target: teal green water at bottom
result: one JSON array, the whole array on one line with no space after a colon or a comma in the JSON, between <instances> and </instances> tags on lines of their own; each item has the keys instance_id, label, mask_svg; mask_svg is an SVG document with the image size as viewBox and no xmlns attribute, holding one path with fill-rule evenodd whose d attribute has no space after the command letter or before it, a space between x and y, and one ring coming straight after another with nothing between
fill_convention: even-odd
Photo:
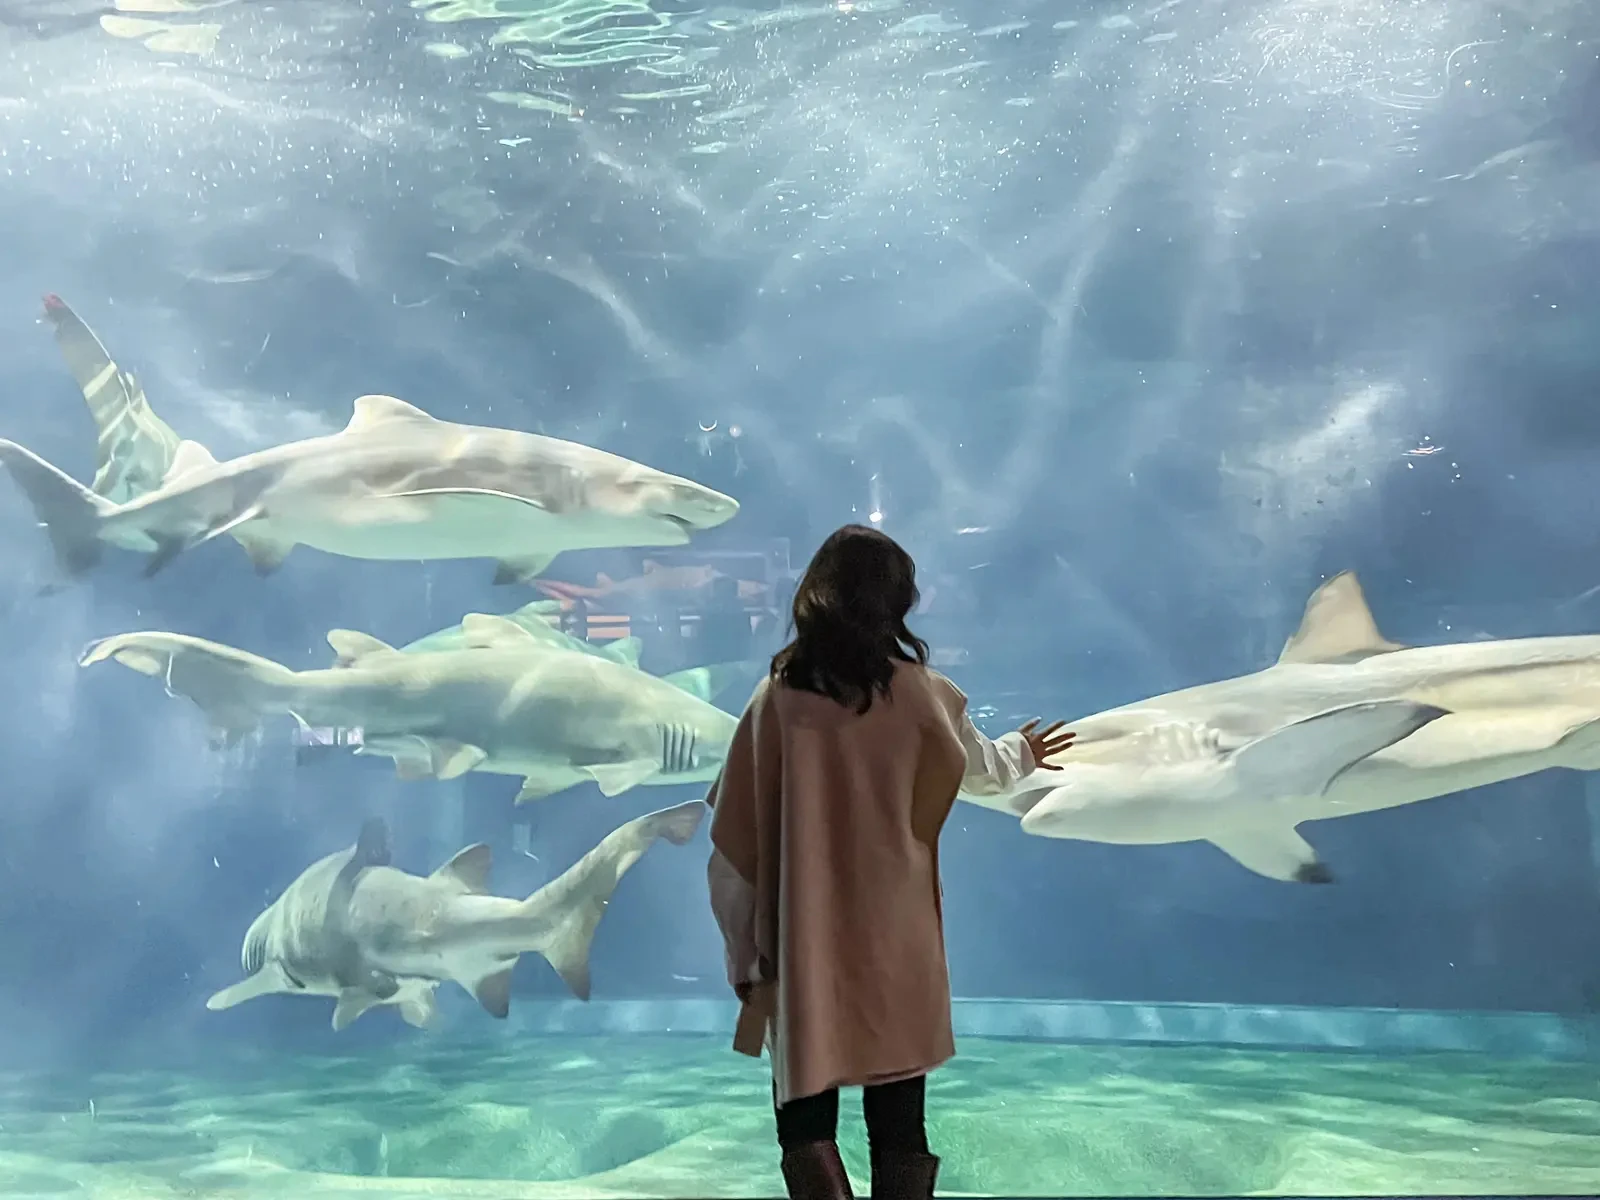
<instances>
[{"instance_id":1,"label":"teal green water at bottom","mask_svg":"<svg viewBox=\"0 0 1600 1200\"><path fill-rule=\"evenodd\" d=\"M771 1196L781 1192L764 1064L735 1056L720 1038L645 1036L530 1039L465 1048L421 1040L363 1058L271 1058L245 1052L195 1072L107 1074L79 1081L0 1080L0 1195L129 1200L180 1198L460 1198ZM944 1160L941 1194L1163 1195L1600 1193L1600 1075L1593 1064L1494 1061L1462 1055L1391 1057L1158 1047L1089 1047L967 1040L929 1089L931 1138ZM844 1152L863 1195L867 1176L858 1098L850 1095L842 1112Z\"/></svg>"}]
</instances>

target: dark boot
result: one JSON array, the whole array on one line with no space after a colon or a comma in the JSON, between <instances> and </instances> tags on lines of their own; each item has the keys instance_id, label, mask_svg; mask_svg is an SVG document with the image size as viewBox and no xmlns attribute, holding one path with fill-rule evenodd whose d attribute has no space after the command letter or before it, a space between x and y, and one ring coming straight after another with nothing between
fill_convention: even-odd
<instances>
[{"instance_id":1,"label":"dark boot","mask_svg":"<svg viewBox=\"0 0 1600 1200\"><path fill-rule=\"evenodd\" d=\"M797 1146L783 1152L782 1171L790 1200L854 1200L848 1176L835 1141L816 1141Z\"/></svg>"},{"instance_id":2,"label":"dark boot","mask_svg":"<svg viewBox=\"0 0 1600 1200\"><path fill-rule=\"evenodd\" d=\"M940 1159L929 1153L884 1151L873 1156L871 1190L872 1200L932 1200Z\"/></svg>"}]
</instances>

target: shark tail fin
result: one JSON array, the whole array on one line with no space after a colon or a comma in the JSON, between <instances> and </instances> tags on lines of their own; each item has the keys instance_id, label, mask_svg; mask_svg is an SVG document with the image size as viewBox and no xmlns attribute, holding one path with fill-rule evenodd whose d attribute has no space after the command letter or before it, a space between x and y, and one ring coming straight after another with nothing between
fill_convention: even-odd
<instances>
[{"instance_id":1,"label":"shark tail fin","mask_svg":"<svg viewBox=\"0 0 1600 1200\"><path fill-rule=\"evenodd\" d=\"M216 732L231 739L255 727L264 715L292 710L296 673L285 666L251 653L195 637L165 632L145 632L116 635L90 643L79 656L79 666L86 667L109 660L163 681L168 694L188 697L206 714Z\"/></svg>"},{"instance_id":2,"label":"shark tail fin","mask_svg":"<svg viewBox=\"0 0 1600 1200\"><path fill-rule=\"evenodd\" d=\"M703 802L698 800L649 813L614 830L576 864L523 902L525 913L544 934L530 948L545 956L577 998L588 1000L590 991L589 954L595 931L620 880L654 842L662 839L681 846L693 837L707 810Z\"/></svg>"},{"instance_id":3,"label":"shark tail fin","mask_svg":"<svg viewBox=\"0 0 1600 1200\"><path fill-rule=\"evenodd\" d=\"M116 503L125 503L159 487L181 445L179 436L152 411L142 387L132 373L120 369L93 331L58 295L48 294L43 299L45 317L51 324L60 353L79 387L97 430L97 449L93 491Z\"/></svg>"},{"instance_id":4,"label":"shark tail fin","mask_svg":"<svg viewBox=\"0 0 1600 1200\"><path fill-rule=\"evenodd\" d=\"M0 438L0 463L23 490L49 537L59 566L68 576L76 576L94 566L99 560L102 547L97 530L99 520L117 507L20 444Z\"/></svg>"}]
</instances>

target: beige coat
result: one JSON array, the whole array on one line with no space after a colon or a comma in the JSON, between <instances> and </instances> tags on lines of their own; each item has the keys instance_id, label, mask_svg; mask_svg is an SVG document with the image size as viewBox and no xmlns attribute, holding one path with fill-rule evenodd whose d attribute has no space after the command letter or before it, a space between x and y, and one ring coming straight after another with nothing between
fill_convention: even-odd
<instances>
[{"instance_id":1,"label":"beige coat","mask_svg":"<svg viewBox=\"0 0 1600 1200\"><path fill-rule=\"evenodd\" d=\"M990 795L1008 791L1035 766L1019 733L992 742L971 725L964 694L942 675L910 663L897 668L888 701L878 697L865 715L823 697L763 681L737 727L724 768L711 789L713 856L708 870L713 911L724 934L731 985L749 984L734 1048L756 1056L768 1049L779 1103L835 1087L885 1082L927 1072L954 1055L938 864L938 838L959 789Z\"/></svg>"}]
</instances>

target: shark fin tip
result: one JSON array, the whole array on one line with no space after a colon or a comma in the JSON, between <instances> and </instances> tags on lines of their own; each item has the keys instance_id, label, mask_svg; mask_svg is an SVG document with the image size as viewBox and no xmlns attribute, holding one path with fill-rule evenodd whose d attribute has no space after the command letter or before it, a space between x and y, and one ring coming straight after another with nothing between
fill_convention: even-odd
<instances>
[{"instance_id":1,"label":"shark fin tip","mask_svg":"<svg viewBox=\"0 0 1600 1200\"><path fill-rule=\"evenodd\" d=\"M1320 860L1315 860L1301 865L1295 874L1294 881L1298 883L1311 884L1331 884L1336 882L1336 877L1328 866Z\"/></svg>"}]
</instances>

